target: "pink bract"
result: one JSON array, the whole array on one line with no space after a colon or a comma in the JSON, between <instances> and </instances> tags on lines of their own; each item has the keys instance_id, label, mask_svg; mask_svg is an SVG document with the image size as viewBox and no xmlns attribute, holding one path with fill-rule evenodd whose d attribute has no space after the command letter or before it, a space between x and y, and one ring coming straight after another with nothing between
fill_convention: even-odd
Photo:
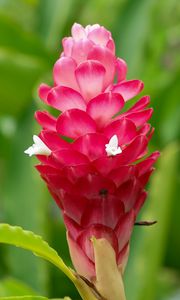
<instances>
[{"instance_id":1,"label":"pink bract","mask_svg":"<svg viewBox=\"0 0 180 300\"><path fill-rule=\"evenodd\" d=\"M128 110L124 109L125 103L140 93L143 88L143 83L139 80L126 80L127 67L125 61L115 56L115 46L110 32L98 24L84 27L75 23L72 28L72 36L63 39L63 51L54 66L53 71L54 85L51 87L45 84L41 84L39 90L39 96L47 105L51 106L59 111L59 116L56 118L47 112L35 112L36 121L43 127L39 137L51 151L50 155L36 155L41 163L36 166L56 202L61 209L67 230L69 247L72 260L77 272L91 280L96 275L91 237L106 238L111 244L115 251L118 268L124 269L128 255L130 238L136 218L147 196L145 186L153 170L153 165L159 156L159 152L155 152L148 156L148 143L153 133L153 129L148 122L152 114L152 108L148 108L149 102L149 96L143 96ZM108 152L106 147L114 135L118 141L118 152L114 155Z\"/></svg>"}]
</instances>

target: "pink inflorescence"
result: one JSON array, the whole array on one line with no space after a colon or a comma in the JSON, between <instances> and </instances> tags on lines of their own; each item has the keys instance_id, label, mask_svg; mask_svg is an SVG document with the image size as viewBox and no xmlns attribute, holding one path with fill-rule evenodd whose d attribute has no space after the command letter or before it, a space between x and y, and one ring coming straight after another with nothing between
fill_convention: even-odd
<instances>
[{"instance_id":1,"label":"pink inflorescence","mask_svg":"<svg viewBox=\"0 0 180 300\"><path fill-rule=\"evenodd\" d=\"M95 275L94 255L92 246L91 237L106 238L115 250L118 268L123 269L127 261L129 246L129 241L136 217L146 198L147 194L144 188L153 170L153 165L160 154L156 151L146 158L148 143L153 133L153 129L148 122L152 114L152 108L147 108L150 101L149 96L144 96L139 100L128 110L121 113L125 103L141 92L144 84L139 80L126 80L127 67L125 61L115 56L115 46L110 32L100 25L89 25L84 28L78 24L74 24L72 28L72 36L63 39L63 51L54 66L53 71L54 87L41 83L39 90L39 96L46 104L60 111L57 119L45 111L37 111L35 115L37 121L42 127L39 137L40 142L46 146L45 152L42 144L35 153L41 162L36 167L45 181L53 197L62 211L68 235L68 242L71 256L74 266L79 273L87 278L92 279Z\"/></svg>"}]
</instances>

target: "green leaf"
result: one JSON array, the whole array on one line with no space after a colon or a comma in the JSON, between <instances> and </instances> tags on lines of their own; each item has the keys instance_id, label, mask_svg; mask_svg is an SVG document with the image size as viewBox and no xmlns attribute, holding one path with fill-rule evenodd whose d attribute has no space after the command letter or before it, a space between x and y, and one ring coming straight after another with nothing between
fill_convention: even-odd
<instances>
[{"instance_id":1,"label":"green leaf","mask_svg":"<svg viewBox=\"0 0 180 300\"><path fill-rule=\"evenodd\" d=\"M0 297L0 300L48 300L48 298L39 296L16 296L12 297Z\"/></svg>"},{"instance_id":2,"label":"green leaf","mask_svg":"<svg viewBox=\"0 0 180 300\"><path fill-rule=\"evenodd\" d=\"M47 242L46 242L39 236L34 234L33 232L24 230L20 227L16 226L11 226L7 224L0 224L0 242L12 245L28 250L32 251L35 255L45 259L53 264L66 274L66 275L75 285L81 295L82 299L87 300L97 300L97 298L94 294L92 290L80 277L76 277L74 273L68 268L60 257L54 249L49 246Z\"/></svg>"},{"instance_id":3,"label":"green leaf","mask_svg":"<svg viewBox=\"0 0 180 300\"><path fill-rule=\"evenodd\" d=\"M165 248L166 248L167 238L174 200L173 194L175 186L175 179L177 175L178 156L179 150L179 145L175 144L170 144L163 152L159 162L158 168L153 177L149 188L150 194L146 208L141 217L142 220L158 220L157 224L151 227L141 228L136 228L134 238L134 243L132 243L132 250L126 274L126 291L128 300L144 300L142 299L150 300L155 299L157 280L157 276L163 260Z\"/></svg>"},{"instance_id":4,"label":"green leaf","mask_svg":"<svg viewBox=\"0 0 180 300\"><path fill-rule=\"evenodd\" d=\"M48 300L48 298L40 296L16 296L12 297L0 297L0 300ZM72 300L68 297L64 297L66 298L56 299L50 299L53 300Z\"/></svg>"},{"instance_id":5,"label":"green leaf","mask_svg":"<svg viewBox=\"0 0 180 300\"><path fill-rule=\"evenodd\" d=\"M21 228L22 227L15 226L11 226L7 224L0 224L0 241L1 243L5 243L17 246L31 251L36 255L43 258L56 266L62 271L73 281L75 280L75 277L71 270L67 267L63 261L54 249L49 246L47 242L46 242L39 236L30 231L26 231Z\"/></svg>"}]
</instances>

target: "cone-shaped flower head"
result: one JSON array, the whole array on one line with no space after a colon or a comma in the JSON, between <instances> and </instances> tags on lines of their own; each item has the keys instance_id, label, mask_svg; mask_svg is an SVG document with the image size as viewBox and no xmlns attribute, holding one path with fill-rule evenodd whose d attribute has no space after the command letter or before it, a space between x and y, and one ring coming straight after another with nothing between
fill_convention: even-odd
<instances>
[{"instance_id":1,"label":"cone-shaped flower head","mask_svg":"<svg viewBox=\"0 0 180 300\"><path fill-rule=\"evenodd\" d=\"M120 269L124 269L128 256L130 238L136 217L146 198L145 186L153 170L153 165L160 153L156 152L147 157L148 143L153 133L153 129L148 122L152 114L152 108L148 108L150 100L148 96L144 96L128 110L123 110L125 103L140 93L143 88L143 83L139 80L126 80L126 73L127 69L125 61L115 56L115 46L110 32L98 24L83 28L80 24L74 24L72 28L72 36L63 40L63 51L54 66L53 71L54 85L51 87L42 83L39 89L39 97L48 105L58 110L60 115L56 118L46 111L37 111L35 115L37 122L43 127L38 137L34 135L34 145L25 152L30 155L36 154L40 162L36 167L47 184L49 190L62 212L68 235L68 242L71 256L74 266L79 273L87 278L92 279L96 274L94 262L94 253L91 240L92 237L107 239L115 251L117 264Z\"/></svg>"}]
</instances>

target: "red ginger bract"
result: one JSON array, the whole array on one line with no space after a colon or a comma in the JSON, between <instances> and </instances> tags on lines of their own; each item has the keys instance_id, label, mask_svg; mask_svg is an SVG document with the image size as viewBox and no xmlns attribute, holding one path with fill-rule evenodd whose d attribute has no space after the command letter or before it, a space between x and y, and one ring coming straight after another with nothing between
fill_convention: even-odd
<instances>
[{"instance_id":1,"label":"red ginger bract","mask_svg":"<svg viewBox=\"0 0 180 300\"><path fill-rule=\"evenodd\" d=\"M125 61L115 56L115 48L111 33L99 25L88 26L84 28L78 24L74 24L72 28L72 36L63 40L63 52L55 64L53 69L54 87L42 84L39 89L39 96L45 103L62 112L57 119L47 112L37 111L35 115L37 121L42 127L39 137L34 136L34 145L24 152L30 155L36 154L41 163L36 167L47 184L48 188L59 207L61 208L68 234L68 241L71 257L77 272L91 280L96 275L91 237L106 238L110 243L115 251L117 264L120 269L124 269L128 257L129 241L136 217L146 198L147 194L144 188L153 170L153 165L160 153L156 151L146 158L148 143L153 133L151 126L147 123L152 114L152 108L147 108L150 101L149 96L144 96L126 112L120 113L126 102L141 92L144 84L138 80L126 80L126 73L127 69ZM71 138L72 142L67 142L65 137Z\"/></svg>"}]
</instances>

